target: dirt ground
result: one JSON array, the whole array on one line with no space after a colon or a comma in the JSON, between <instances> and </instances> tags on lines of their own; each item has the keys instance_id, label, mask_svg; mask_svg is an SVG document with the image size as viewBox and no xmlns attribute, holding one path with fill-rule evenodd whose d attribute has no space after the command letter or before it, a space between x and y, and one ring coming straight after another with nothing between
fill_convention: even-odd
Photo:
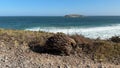
<instances>
[{"instance_id":1,"label":"dirt ground","mask_svg":"<svg viewBox=\"0 0 120 68\"><path fill-rule=\"evenodd\" d=\"M101 63L95 62L91 60L86 57L82 57L82 55L77 56L79 55L62 56L48 54L44 54L36 53L30 50L28 46L24 46L20 45L19 46L15 46L11 44L4 44L2 41L0 44L0 68L120 68L120 65L118 65L107 63Z\"/></svg>"}]
</instances>

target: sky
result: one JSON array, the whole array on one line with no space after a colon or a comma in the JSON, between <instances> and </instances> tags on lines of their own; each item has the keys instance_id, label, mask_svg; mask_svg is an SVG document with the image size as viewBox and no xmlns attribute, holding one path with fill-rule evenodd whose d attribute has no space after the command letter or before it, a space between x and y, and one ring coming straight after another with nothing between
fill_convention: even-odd
<instances>
[{"instance_id":1,"label":"sky","mask_svg":"<svg viewBox=\"0 0 120 68\"><path fill-rule=\"evenodd\" d=\"M62 16L68 14L78 14L92 16L98 16L96 15L103 16L107 15L110 16L120 16L120 0L0 0L0 16Z\"/></svg>"}]
</instances>

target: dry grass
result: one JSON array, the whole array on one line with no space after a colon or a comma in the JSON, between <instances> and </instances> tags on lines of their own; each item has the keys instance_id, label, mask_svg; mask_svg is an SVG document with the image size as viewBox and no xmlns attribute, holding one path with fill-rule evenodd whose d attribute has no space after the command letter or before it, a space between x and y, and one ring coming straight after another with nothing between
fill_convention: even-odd
<instances>
[{"instance_id":1,"label":"dry grass","mask_svg":"<svg viewBox=\"0 0 120 68\"><path fill-rule=\"evenodd\" d=\"M34 31L29 31L15 30L8 30L0 29L0 40L7 41L5 42L10 42L19 41L17 42L21 44L25 43L29 43L31 41L39 41L41 45L44 45L44 41L45 43L44 39L45 40L52 35L52 33L42 32L38 31L40 32Z\"/></svg>"},{"instance_id":2,"label":"dry grass","mask_svg":"<svg viewBox=\"0 0 120 68\"><path fill-rule=\"evenodd\" d=\"M86 38L82 36L78 35L72 35L74 36L70 36L76 41L78 47L77 48L76 50L78 54L81 53L85 53L86 55L87 56L88 56L95 61L103 62L106 61L117 64L120 64L120 45L119 41L120 43L120 38L117 36L110 38L110 40L106 40L94 39L95 40L87 38Z\"/></svg>"}]
</instances>

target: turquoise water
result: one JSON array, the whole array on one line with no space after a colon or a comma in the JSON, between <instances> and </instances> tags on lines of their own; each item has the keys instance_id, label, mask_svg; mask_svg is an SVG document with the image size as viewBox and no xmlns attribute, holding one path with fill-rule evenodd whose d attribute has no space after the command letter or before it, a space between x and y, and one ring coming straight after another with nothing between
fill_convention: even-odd
<instances>
[{"instance_id":1,"label":"turquoise water","mask_svg":"<svg viewBox=\"0 0 120 68\"><path fill-rule=\"evenodd\" d=\"M62 32L68 34L73 34L78 33L76 34L81 34L87 37L94 38L100 37L103 38L108 38L115 35L120 35L120 16L91 16L80 18L67 18L60 16L33 16L29 17L31 16L22 17L22 16L20 17L0 17L0 28L11 29L26 30L37 31L42 30L40 31L54 32L54 33L58 32Z\"/></svg>"}]
</instances>

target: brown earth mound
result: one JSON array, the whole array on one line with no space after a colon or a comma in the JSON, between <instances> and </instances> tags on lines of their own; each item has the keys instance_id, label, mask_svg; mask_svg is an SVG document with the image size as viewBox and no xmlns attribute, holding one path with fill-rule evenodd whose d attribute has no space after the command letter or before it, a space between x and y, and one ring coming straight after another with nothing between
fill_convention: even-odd
<instances>
[{"instance_id":1,"label":"brown earth mound","mask_svg":"<svg viewBox=\"0 0 120 68\"><path fill-rule=\"evenodd\" d=\"M71 52L76 45L76 42L74 41L75 40L66 35L62 33L58 33L48 39L46 43L46 48L51 50L58 51L63 54L68 55L70 55Z\"/></svg>"}]
</instances>

